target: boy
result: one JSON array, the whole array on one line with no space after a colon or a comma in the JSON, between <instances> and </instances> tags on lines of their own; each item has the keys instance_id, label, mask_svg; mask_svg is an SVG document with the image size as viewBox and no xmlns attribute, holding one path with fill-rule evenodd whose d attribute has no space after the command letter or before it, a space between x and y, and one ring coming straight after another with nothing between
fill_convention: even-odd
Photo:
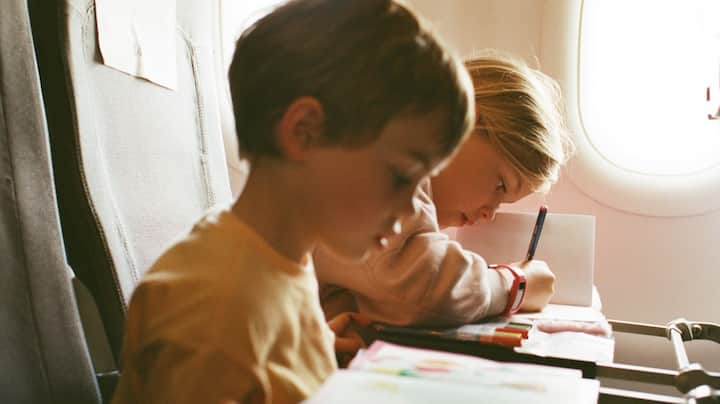
<instances>
[{"instance_id":1,"label":"boy","mask_svg":"<svg viewBox=\"0 0 720 404\"><path fill-rule=\"evenodd\" d=\"M475 116L470 79L459 61L447 52L406 7L390 0L297 0L286 3L253 25L239 38L229 74L239 146L252 157L251 170L244 192L229 209L210 213L154 264L133 294L128 315L122 377L113 403L165 402L178 403L258 402L295 403L311 395L336 367L332 332L327 326L319 304L317 283L310 252L321 244L336 256L360 260L371 250L383 250L400 228L401 219L414 213L413 198L421 181L445 164L471 128Z\"/></svg>"},{"instance_id":2,"label":"boy","mask_svg":"<svg viewBox=\"0 0 720 404\"><path fill-rule=\"evenodd\" d=\"M440 229L451 226L462 226L480 220L493 220L495 212L501 203L512 203L533 192L546 190L557 178L560 166L566 161L573 147L563 124L558 86L552 79L519 60L497 52L484 51L465 63L474 83L477 122L473 133L447 168L423 185L415 200L420 214L403 226L403 231L386 250L373 253L365 262L356 264L339 261L321 249L313 255L321 288L321 299L325 313L329 318L341 312L358 311L373 320L400 325L457 325L508 312L508 298L513 278L507 269L491 270L483 258L449 239ZM521 309L527 311L541 310L547 303L554 292L554 276L545 262L535 261L514 264L523 268L527 279L527 291Z\"/></svg>"}]
</instances>

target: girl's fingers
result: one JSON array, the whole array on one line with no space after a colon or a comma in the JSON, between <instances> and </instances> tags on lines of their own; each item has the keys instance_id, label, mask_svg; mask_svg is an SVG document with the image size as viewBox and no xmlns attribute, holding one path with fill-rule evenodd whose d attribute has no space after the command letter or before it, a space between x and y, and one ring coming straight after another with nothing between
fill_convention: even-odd
<instances>
[{"instance_id":1,"label":"girl's fingers","mask_svg":"<svg viewBox=\"0 0 720 404\"><path fill-rule=\"evenodd\" d=\"M364 314L352 312L345 312L338 315L332 319L328 321L328 325L335 333L340 335L353 323L354 323L362 327L368 327L372 322L372 320Z\"/></svg>"},{"instance_id":2,"label":"girl's fingers","mask_svg":"<svg viewBox=\"0 0 720 404\"><path fill-rule=\"evenodd\" d=\"M353 353L357 352L360 348L365 348L365 344L363 340L359 336L355 335L356 336L344 337L336 337L335 342L335 351L342 353Z\"/></svg>"},{"instance_id":3,"label":"girl's fingers","mask_svg":"<svg viewBox=\"0 0 720 404\"><path fill-rule=\"evenodd\" d=\"M372 324L373 321L367 316L361 313L350 313L350 315L355 322L359 325L363 327L366 327Z\"/></svg>"},{"instance_id":4,"label":"girl's fingers","mask_svg":"<svg viewBox=\"0 0 720 404\"><path fill-rule=\"evenodd\" d=\"M347 328L350 323L351 319L350 312L345 312L335 317L327 322L332 331L336 334L341 334Z\"/></svg>"}]
</instances>

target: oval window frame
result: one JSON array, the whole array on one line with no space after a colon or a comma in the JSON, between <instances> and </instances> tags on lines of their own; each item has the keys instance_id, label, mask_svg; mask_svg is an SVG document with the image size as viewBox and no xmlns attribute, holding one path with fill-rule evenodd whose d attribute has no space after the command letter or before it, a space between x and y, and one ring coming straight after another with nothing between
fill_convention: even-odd
<instances>
[{"instance_id":1,"label":"oval window frame","mask_svg":"<svg viewBox=\"0 0 720 404\"><path fill-rule=\"evenodd\" d=\"M579 81L583 0L568 0L561 2L546 2L542 21L543 33L540 48L540 59L544 72L557 79L561 86L565 103L568 129L574 134L576 152L564 171L567 177L577 188L594 201L617 210L644 216L669 217L694 216L720 210L720 166L713 166L693 173L674 175L653 175L634 172L620 167L607 159L594 147L583 123L579 100Z\"/></svg>"}]
</instances>

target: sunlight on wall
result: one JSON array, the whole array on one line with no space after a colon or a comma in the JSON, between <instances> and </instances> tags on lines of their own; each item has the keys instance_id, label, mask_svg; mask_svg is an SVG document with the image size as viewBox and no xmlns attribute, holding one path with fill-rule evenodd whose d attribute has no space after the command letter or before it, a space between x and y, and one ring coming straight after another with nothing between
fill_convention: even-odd
<instances>
[{"instance_id":1,"label":"sunlight on wall","mask_svg":"<svg viewBox=\"0 0 720 404\"><path fill-rule=\"evenodd\" d=\"M234 50L235 41L243 31L258 19L271 11L285 0L224 0L221 2L222 12L222 20L224 60L228 66Z\"/></svg>"},{"instance_id":2,"label":"sunlight on wall","mask_svg":"<svg viewBox=\"0 0 720 404\"><path fill-rule=\"evenodd\" d=\"M220 46L223 66L221 76L225 76L233 55L236 40L243 31L258 19L267 13L284 0L220 0L220 19L221 29ZM227 108L222 114L223 124L223 137L225 145L229 174L230 183L233 197L237 197L244 187L250 168L248 160L238 156L238 146L235 134L234 120L231 109L229 88L225 79L220 87L228 101Z\"/></svg>"}]
</instances>

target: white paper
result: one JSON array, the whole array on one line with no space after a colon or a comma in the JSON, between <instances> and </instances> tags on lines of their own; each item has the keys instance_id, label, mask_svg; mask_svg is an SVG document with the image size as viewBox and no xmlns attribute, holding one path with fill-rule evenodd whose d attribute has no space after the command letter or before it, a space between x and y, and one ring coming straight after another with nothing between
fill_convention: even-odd
<instances>
[{"instance_id":1,"label":"white paper","mask_svg":"<svg viewBox=\"0 0 720 404\"><path fill-rule=\"evenodd\" d=\"M526 364L504 363L463 355L404 347L377 341L366 351L361 351L351 364L350 370L338 370L327 380L316 395L308 399L305 403L469 403L473 402L492 403L589 403L597 403L600 383L596 380L582 379L579 370Z\"/></svg>"},{"instance_id":2,"label":"white paper","mask_svg":"<svg viewBox=\"0 0 720 404\"><path fill-rule=\"evenodd\" d=\"M523 341L523 346L513 348L517 352L543 356L573 359L601 363L612 363L614 356L614 349L615 343L614 338L605 337L576 332L568 332L546 333L537 330L533 330L531 337Z\"/></svg>"},{"instance_id":3,"label":"white paper","mask_svg":"<svg viewBox=\"0 0 720 404\"><path fill-rule=\"evenodd\" d=\"M534 258L540 260L546 261L556 276L556 291L550 303L570 305L589 306L593 304L593 278L595 247L595 216L548 213L544 225ZM456 238L465 248L476 252L485 258L489 264L498 264L522 261L526 255L537 216L533 213L497 212L494 222L479 222L472 226L462 227L457 230Z\"/></svg>"},{"instance_id":4,"label":"white paper","mask_svg":"<svg viewBox=\"0 0 720 404\"><path fill-rule=\"evenodd\" d=\"M99 46L104 64L125 73L146 79L171 89L177 89L176 38L176 0L95 0L95 7Z\"/></svg>"},{"instance_id":5,"label":"white paper","mask_svg":"<svg viewBox=\"0 0 720 404\"><path fill-rule=\"evenodd\" d=\"M592 307L588 307L569 305L548 304L542 311L534 313L520 313L514 314L511 318L512 321L516 321L527 322L531 320L563 320L589 322L605 322L607 318L599 311Z\"/></svg>"},{"instance_id":6,"label":"white paper","mask_svg":"<svg viewBox=\"0 0 720 404\"><path fill-rule=\"evenodd\" d=\"M397 345L377 340L365 351L360 351L349 367L353 376L341 376L354 379L340 382L331 378L322 388L320 394L309 402L408 403L458 403L477 402L500 403L595 403L598 397L598 381L583 379L580 370L531 364L499 362L467 355ZM347 394L358 388L357 394Z\"/></svg>"},{"instance_id":7,"label":"white paper","mask_svg":"<svg viewBox=\"0 0 720 404\"><path fill-rule=\"evenodd\" d=\"M419 377L433 378L498 386L507 385L511 388L518 384L518 380L523 380L527 379L536 384L530 388L534 390L542 389L542 385L546 383L552 384L555 378L574 379L580 379L582 375L581 370L575 369L531 364L500 362L479 357L436 350L409 347L376 340L370 348L360 351L350 364L349 369L381 372Z\"/></svg>"}]
</instances>

